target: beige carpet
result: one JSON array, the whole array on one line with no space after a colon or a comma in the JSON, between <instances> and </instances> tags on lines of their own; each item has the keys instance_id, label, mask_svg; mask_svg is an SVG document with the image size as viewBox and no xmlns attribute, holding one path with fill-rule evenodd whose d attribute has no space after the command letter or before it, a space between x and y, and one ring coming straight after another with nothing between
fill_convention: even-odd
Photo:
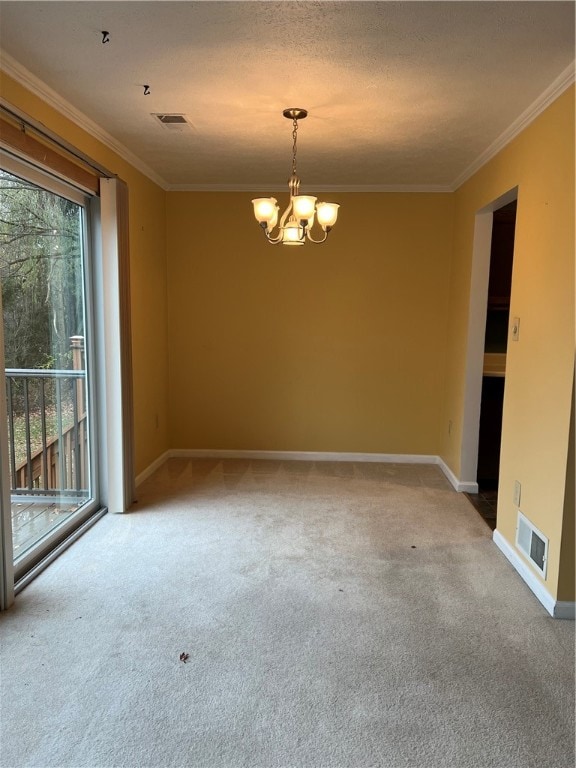
<instances>
[{"instance_id":1,"label":"beige carpet","mask_svg":"<svg viewBox=\"0 0 576 768\"><path fill-rule=\"evenodd\" d=\"M104 517L17 597L17 605L0 619L2 636L1 675L1 765L8 768L569 768L574 767L574 623L551 619L491 541L491 531L465 497L454 492L437 467L421 465L195 460L171 460L139 489L139 501L130 515Z\"/></svg>"}]
</instances>

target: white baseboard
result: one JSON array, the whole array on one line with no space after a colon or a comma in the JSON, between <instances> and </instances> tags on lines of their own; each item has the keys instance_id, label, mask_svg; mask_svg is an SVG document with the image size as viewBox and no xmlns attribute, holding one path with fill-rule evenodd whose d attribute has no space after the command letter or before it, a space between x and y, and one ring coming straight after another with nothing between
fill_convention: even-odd
<instances>
[{"instance_id":1,"label":"white baseboard","mask_svg":"<svg viewBox=\"0 0 576 768\"><path fill-rule=\"evenodd\" d=\"M392 454L370 453L342 452L279 451L246 450L206 449L173 449L168 452L171 457L210 458L234 458L272 460L317 461L349 462L404 463L437 464L437 457L432 455L410 454Z\"/></svg>"},{"instance_id":2,"label":"white baseboard","mask_svg":"<svg viewBox=\"0 0 576 768\"><path fill-rule=\"evenodd\" d=\"M436 457L436 462L439 466L456 491L463 492L478 494L478 483L474 481L463 481L457 478L456 476L440 456Z\"/></svg>"},{"instance_id":3,"label":"white baseboard","mask_svg":"<svg viewBox=\"0 0 576 768\"><path fill-rule=\"evenodd\" d=\"M148 467L136 477L136 487L145 480L169 458L207 458L311 461L395 463L404 464L431 464L438 465L456 491L461 492L478 493L478 483L459 480L441 457L436 455L418 454L397 454L346 452L275 451L253 450L197 449L170 449L160 456Z\"/></svg>"},{"instance_id":4,"label":"white baseboard","mask_svg":"<svg viewBox=\"0 0 576 768\"><path fill-rule=\"evenodd\" d=\"M170 457L171 453L170 451L167 451L162 454L156 459L145 469L141 473L136 476L135 481L135 486L137 487L145 480L164 464Z\"/></svg>"},{"instance_id":5,"label":"white baseboard","mask_svg":"<svg viewBox=\"0 0 576 768\"><path fill-rule=\"evenodd\" d=\"M557 601L555 605L554 614L554 618L563 619L575 620L576 616L576 603L568 601Z\"/></svg>"},{"instance_id":6,"label":"white baseboard","mask_svg":"<svg viewBox=\"0 0 576 768\"><path fill-rule=\"evenodd\" d=\"M575 619L575 602L557 601L546 589L529 566L518 552L509 543L496 528L493 534L493 541L518 573L523 580L542 604L546 610L552 617L560 619Z\"/></svg>"}]
</instances>

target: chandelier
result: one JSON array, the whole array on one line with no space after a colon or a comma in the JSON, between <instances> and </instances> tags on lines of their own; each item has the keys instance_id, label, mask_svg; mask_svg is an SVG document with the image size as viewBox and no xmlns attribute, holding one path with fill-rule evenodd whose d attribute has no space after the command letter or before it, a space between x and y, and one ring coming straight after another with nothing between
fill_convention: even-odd
<instances>
[{"instance_id":1,"label":"chandelier","mask_svg":"<svg viewBox=\"0 0 576 768\"><path fill-rule=\"evenodd\" d=\"M306 239L314 243L324 243L337 219L339 204L318 202L315 196L299 195L300 180L296 174L296 163L298 120L304 119L308 113L306 109L290 108L283 111L283 116L292 120L293 128L292 172L288 184L290 195L289 203L278 223L279 207L275 198L258 198L252 200L255 216L270 243L288 245L304 245ZM316 239L310 234L315 219L325 233L320 239Z\"/></svg>"}]
</instances>

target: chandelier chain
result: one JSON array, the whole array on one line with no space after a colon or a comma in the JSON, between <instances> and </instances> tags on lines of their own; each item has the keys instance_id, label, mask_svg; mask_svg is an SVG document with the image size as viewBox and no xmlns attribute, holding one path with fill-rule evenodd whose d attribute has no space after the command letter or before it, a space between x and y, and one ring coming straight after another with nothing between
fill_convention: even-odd
<instances>
[{"instance_id":1,"label":"chandelier chain","mask_svg":"<svg viewBox=\"0 0 576 768\"><path fill-rule=\"evenodd\" d=\"M298 128L297 119L293 117L293 130L292 134L293 142L293 146L292 169L292 175L296 175L296 165L297 143L297 132Z\"/></svg>"}]
</instances>

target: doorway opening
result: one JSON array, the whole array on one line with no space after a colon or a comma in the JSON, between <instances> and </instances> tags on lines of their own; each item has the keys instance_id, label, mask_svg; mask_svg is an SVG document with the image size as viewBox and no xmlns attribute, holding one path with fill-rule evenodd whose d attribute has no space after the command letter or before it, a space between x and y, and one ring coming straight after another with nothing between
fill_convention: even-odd
<instances>
[{"instance_id":1,"label":"doorway opening","mask_svg":"<svg viewBox=\"0 0 576 768\"><path fill-rule=\"evenodd\" d=\"M469 494L470 499L491 528L495 530L499 474L503 408L510 306L517 200L515 199L493 211L488 283L488 291L484 337L482 377L478 441L478 454L476 478L478 486L478 494Z\"/></svg>"}]
</instances>

